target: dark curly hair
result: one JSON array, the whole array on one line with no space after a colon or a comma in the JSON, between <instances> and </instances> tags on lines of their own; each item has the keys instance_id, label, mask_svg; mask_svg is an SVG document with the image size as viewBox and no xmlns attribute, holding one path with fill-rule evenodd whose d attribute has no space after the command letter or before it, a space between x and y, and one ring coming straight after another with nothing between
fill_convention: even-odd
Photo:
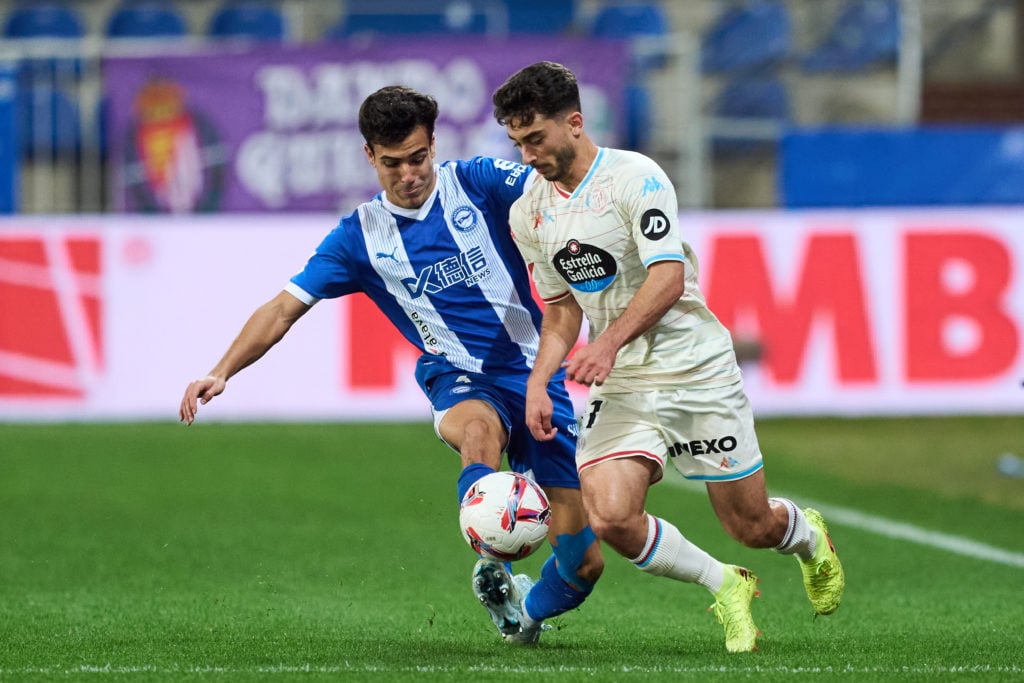
<instances>
[{"instance_id":1,"label":"dark curly hair","mask_svg":"<svg viewBox=\"0 0 1024 683\"><path fill-rule=\"evenodd\" d=\"M500 125L506 125L511 122L517 125L531 125L536 115L552 118L575 111L581 111L579 88L576 78L572 71L560 64L548 61L541 61L525 67L508 78L493 94L494 116Z\"/></svg>"},{"instance_id":2,"label":"dark curly hair","mask_svg":"<svg viewBox=\"0 0 1024 683\"><path fill-rule=\"evenodd\" d=\"M368 146L372 149L377 145L390 146L398 144L407 138L415 128L422 125L426 128L428 139L432 138L438 113L438 104L432 96L421 93L405 86L394 85L382 88L368 96L360 106L358 117L359 129Z\"/></svg>"}]
</instances>

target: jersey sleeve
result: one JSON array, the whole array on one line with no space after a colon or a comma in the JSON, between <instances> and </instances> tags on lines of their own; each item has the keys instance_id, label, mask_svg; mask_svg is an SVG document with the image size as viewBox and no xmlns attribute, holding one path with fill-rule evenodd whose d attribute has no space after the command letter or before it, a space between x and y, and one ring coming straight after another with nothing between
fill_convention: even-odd
<instances>
[{"instance_id":1,"label":"jersey sleeve","mask_svg":"<svg viewBox=\"0 0 1024 683\"><path fill-rule=\"evenodd\" d=\"M685 253L679 226L677 197L671 181L661 168L651 160L644 158L642 163L631 165L623 180L619 204L623 207L638 249L638 253L645 267L657 262L669 260L686 262Z\"/></svg>"},{"instance_id":2,"label":"jersey sleeve","mask_svg":"<svg viewBox=\"0 0 1024 683\"><path fill-rule=\"evenodd\" d=\"M551 303L562 299L569 295L564 279L558 274L551 263L546 260L540 247L534 224L534 219L525 200L520 200L513 205L510 214L510 224L513 238L530 272L538 295L544 303Z\"/></svg>"},{"instance_id":3,"label":"jersey sleeve","mask_svg":"<svg viewBox=\"0 0 1024 683\"><path fill-rule=\"evenodd\" d=\"M292 277L285 289L305 303L311 305L322 299L334 298L361 291L350 254L350 247L346 225L351 217L343 220L318 246L301 271Z\"/></svg>"},{"instance_id":4,"label":"jersey sleeve","mask_svg":"<svg viewBox=\"0 0 1024 683\"><path fill-rule=\"evenodd\" d=\"M475 190L488 199L501 214L507 214L512 204L520 198L533 181L535 173L531 167L505 159L478 156L466 161L451 162L456 164L456 171L462 181L470 188Z\"/></svg>"}]
</instances>

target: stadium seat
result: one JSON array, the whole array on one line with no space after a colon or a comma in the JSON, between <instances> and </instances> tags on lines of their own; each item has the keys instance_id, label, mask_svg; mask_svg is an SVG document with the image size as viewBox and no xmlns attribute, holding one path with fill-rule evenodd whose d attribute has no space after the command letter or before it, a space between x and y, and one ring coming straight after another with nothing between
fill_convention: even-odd
<instances>
[{"instance_id":1,"label":"stadium seat","mask_svg":"<svg viewBox=\"0 0 1024 683\"><path fill-rule=\"evenodd\" d=\"M106 28L106 36L112 38L174 38L186 36L189 32L184 18L172 3L159 0L127 0L113 11Z\"/></svg>"},{"instance_id":2,"label":"stadium seat","mask_svg":"<svg viewBox=\"0 0 1024 683\"><path fill-rule=\"evenodd\" d=\"M62 90L48 86L39 86L19 97L16 104L17 109L16 113L21 152L29 157L50 156L72 156L79 150L81 125L79 111L74 99Z\"/></svg>"},{"instance_id":3,"label":"stadium seat","mask_svg":"<svg viewBox=\"0 0 1024 683\"><path fill-rule=\"evenodd\" d=\"M570 0L555 1L551 0L507 0L505 4L508 14L508 29L511 34L534 34L557 35L564 33L570 29L576 18L574 2Z\"/></svg>"},{"instance_id":4,"label":"stadium seat","mask_svg":"<svg viewBox=\"0 0 1024 683\"><path fill-rule=\"evenodd\" d=\"M724 155L747 154L774 147L786 124L790 119L790 105L788 93L785 83L777 77L740 77L726 84L712 103L713 121L720 122L712 132L712 146L715 153ZM753 124L747 132L736 126L732 132L727 132L729 124L744 123Z\"/></svg>"},{"instance_id":5,"label":"stadium seat","mask_svg":"<svg viewBox=\"0 0 1024 683\"><path fill-rule=\"evenodd\" d=\"M759 70L777 65L789 57L792 41L792 25L786 6L779 0L757 0L743 5L732 5L719 16L703 37L701 49L701 70L705 73L730 73Z\"/></svg>"},{"instance_id":6,"label":"stadium seat","mask_svg":"<svg viewBox=\"0 0 1024 683\"><path fill-rule=\"evenodd\" d=\"M27 58L18 60L16 70L18 89L15 102L16 118L20 153L30 156L74 153L78 146L80 125L77 107L64 88L71 88L83 69L81 60L72 56ZM30 41L58 39L73 40L84 36L82 19L76 9L64 2L26 2L15 5L2 28L6 38Z\"/></svg>"},{"instance_id":7,"label":"stadium seat","mask_svg":"<svg viewBox=\"0 0 1024 683\"><path fill-rule=\"evenodd\" d=\"M507 18L502 6L492 3L488 4L472 0L422 0L414 5L415 9L410 10L410 3L385 0L350 0L340 21L328 30L325 36L329 39L340 39L358 35L461 34L484 34L497 29L492 12L501 12L502 29Z\"/></svg>"},{"instance_id":8,"label":"stadium seat","mask_svg":"<svg viewBox=\"0 0 1024 683\"><path fill-rule=\"evenodd\" d=\"M629 84L623 89L623 98L625 145L628 149L637 150L644 150L650 141L650 133L653 119L651 97L647 88L641 85Z\"/></svg>"},{"instance_id":9,"label":"stadium seat","mask_svg":"<svg viewBox=\"0 0 1024 683\"><path fill-rule=\"evenodd\" d=\"M843 9L821 43L802 59L802 66L806 72L854 72L864 70L884 61L895 61L899 50L900 36L899 0L851 0Z\"/></svg>"},{"instance_id":10,"label":"stadium seat","mask_svg":"<svg viewBox=\"0 0 1024 683\"><path fill-rule=\"evenodd\" d=\"M588 32L590 36L598 38L626 40L630 42L633 55L632 63L633 69L639 72L663 66L667 59L667 49L669 36L671 32L669 22L660 5L652 2L628 2L621 4L609 4L600 9L595 16Z\"/></svg>"},{"instance_id":11,"label":"stadium seat","mask_svg":"<svg viewBox=\"0 0 1024 683\"><path fill-rule=\"evenodd\" d=\"M81 38L84 32L81 18L75 9L63 2L23 2L13 8L4 25L4 37L15 39L56 38Z\"/></svg>"},{"instance_id":12,"label":"stadium seat","mask_svg":"<svg viewBox=\"0 0 1024 683\"><path fill-rule=\"evenodd\" d=\"M211 37L218 38L245 39L256 41L279 42L284 40L286 33L286 20L280 8L271 3L241 0L235 0L224 5L215 11L211 19L208 33Z\"/></svg>"}]
</instances>

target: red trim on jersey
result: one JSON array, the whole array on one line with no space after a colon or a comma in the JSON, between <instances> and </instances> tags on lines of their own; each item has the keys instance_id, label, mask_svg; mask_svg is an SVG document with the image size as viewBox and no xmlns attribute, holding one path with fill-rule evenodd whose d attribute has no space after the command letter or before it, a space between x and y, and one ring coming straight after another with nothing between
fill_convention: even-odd
<instances>
[{"instance_id":1,"label":"red trim on jersey","mask_svg":"<svg viewBox=\"0 0 1024 683\"><path fill-rule=\"evenodd\" d=\"M558 185L556 181L551 181L551 183L558 194L564 198L568 199L573 194L565 190Z\"/></svg>"},{"instance_id":2,"label":"red trim on jersey","mask_svg":"<svg viewBox=\"0 0 1024 683\"><path fill-rule=\"evenodd\" d=\"M545 304L557 302L563 300L571 294L567 291L553 297L547 298L542 298L542 300Z\"/></svg>"}]
</instances>

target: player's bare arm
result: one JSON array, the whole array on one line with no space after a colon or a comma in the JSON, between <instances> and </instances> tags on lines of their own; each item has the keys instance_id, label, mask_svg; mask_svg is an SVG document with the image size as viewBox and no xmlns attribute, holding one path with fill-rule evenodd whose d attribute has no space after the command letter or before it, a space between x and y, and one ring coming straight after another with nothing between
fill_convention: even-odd
<instances>
[{"instance_id":1,"label":"player's bare arm","mask_svg":"<svg viewBox=\"0 0 1024 683\"><path fill-rule=\"evenodd\" d=\"M553 439L558 429L552 426L553 405L547 390L548 382L561 366L578 338L583 318L583 313L576 301L570 295L546 306L543 317L538 353L527 384L526 407L526 423L535 439L542 441Z\"/></svg>"},{"instance_id":2,"label":"player's bare arm","mask_svg":"<svg viewBox=\"0 0 1024 683\"><path fill-rule=\"evenodd\" d=\"M625 310L607 329L592 342L575 353L566 366L567 378L585 385L601 385L612 371L617 353L622 346L649 330L672 306L683 295L685 288L685 265L678 261L662 261L650 265L647 278Z\"/></svg>"},{"instance_id":3,"label":"player's bare arm","mask_svg":"<svg viewBox=\"0 0 1024 683\"><path fill-rule=\"evenodd\" d=\"M195 419L199 403L205 404L224 391L228 379L263 356L270 348L283 338L293 323L309 310L308 306L286 291L282 291L272 299L255 310L221 359L208 375L192 382L187 387L179 409L179 420L191 425Z\"/></svg>"}]
</instances>

